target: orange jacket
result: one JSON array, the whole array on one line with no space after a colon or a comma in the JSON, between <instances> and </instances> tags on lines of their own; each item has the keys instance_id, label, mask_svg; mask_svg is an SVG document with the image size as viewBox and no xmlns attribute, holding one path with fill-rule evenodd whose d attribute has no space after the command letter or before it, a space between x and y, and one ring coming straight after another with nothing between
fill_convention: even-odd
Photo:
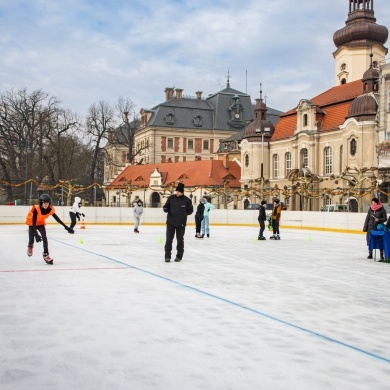
<instances>
[{"instance_id":1,"label":"orange jacket","mask_svg":"<svg viewBox=\"0 0 390 390\"><path fill-rule=\"evenodd\" d=\"M55 210L53 206L49 206L50 211L46 214L42 214L41 207L38 205L33 205L31 209L27 215L25 223L30 226L33 226L33 214L35 209L37 213L37 215L36 226L43 225L45 225L45 220L50 216L54 214L55 214Z\"/></svg>"}]
</instances>

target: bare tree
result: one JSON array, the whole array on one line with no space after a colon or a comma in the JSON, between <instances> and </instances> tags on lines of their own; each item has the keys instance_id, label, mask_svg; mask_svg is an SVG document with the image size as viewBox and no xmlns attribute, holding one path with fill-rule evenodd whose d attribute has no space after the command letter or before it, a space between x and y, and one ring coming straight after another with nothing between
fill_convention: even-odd
<instances>
[{"instance_id":1,"label":"bare tree","mask_svg":"<svg viewBox=\"0 0 390 390\"><path fill-rule=\"evenodd\" d=\"M110 130L116 127L115 110L108 102L101 101L96 104L93 104L89 109L87 120L87 133L90 137L93 151L93 155L91 163L90 180L91 183L95 182L96 171L98 164L102 147L106 144Z\"/></svg>"}]
</instances>

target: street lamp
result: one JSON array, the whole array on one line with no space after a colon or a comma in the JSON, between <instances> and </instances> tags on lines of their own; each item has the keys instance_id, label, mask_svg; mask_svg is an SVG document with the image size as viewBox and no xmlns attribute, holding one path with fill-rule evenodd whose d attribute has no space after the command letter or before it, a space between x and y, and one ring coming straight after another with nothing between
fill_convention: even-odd
<instances>
[{"instance_id":1,"label":"street lamp","mask_svg":"<svg viewBox=\"0 0 390 390\"><path fill-rule=\"evenodd\" d=\"M261 186L262 196L263 198L264 188L264 143L264 135L270 136L270 131L271 131L269 127L264 127L266 128L258 128L254 131L257 135L261 134L262 150L261 172L260 181L261 179Z\"/></svg>"}]
</instances>

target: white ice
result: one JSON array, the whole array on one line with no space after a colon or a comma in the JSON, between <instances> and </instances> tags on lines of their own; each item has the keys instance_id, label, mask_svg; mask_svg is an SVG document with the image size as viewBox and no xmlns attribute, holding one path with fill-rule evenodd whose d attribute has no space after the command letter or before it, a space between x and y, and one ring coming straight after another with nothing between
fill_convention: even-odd
<instances>
[{"instance_id":1,"label":"white ice","mask_svg":"<svg viewBox=\"0 0 390 390\"><path fill-rule=\"evenodd\" d=\"M0 225L1 258L0 263L0 389L69 390L132 389L186 390L317 389L390 389L390 264L367 260L365 235L302 230L281 230L281 241L257 241L258 227L211 226L211 237L196 240L194 226L187 227L183 262L164 263L165 226L140 226L140 234L133 234L132 226L87 226L84 231L77 224L75 235L69 235L59 224L47 225L50 251L55 265L46 265L42 258L42 244L36 244L32 258L27 258L27 227L22 225Z\"/></svg>"}]
</instances>

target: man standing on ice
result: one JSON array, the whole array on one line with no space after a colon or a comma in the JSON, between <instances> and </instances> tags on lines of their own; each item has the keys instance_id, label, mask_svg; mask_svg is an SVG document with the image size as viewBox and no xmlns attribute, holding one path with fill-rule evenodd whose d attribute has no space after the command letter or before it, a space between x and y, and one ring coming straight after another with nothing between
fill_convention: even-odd
<instances>
[{"instance_id":1,"label":"man standing on ice","mask_svg":"<svg viewBox=\"0 0 390 390\"><path fill-rule=\"evenodd\" d=\"M179 262L181 261L184 253L184 238L187 216L193 214L193 206L191 201L188 197L184 195L184 183L179 183L176 188L175 194L170 196L163 207L163 211L167 213L166 232L165 255L165 262L170 262L171 259L172 243L176 233L177 245L177 253L174 261Z\"/></svg>"}]
</instances>

